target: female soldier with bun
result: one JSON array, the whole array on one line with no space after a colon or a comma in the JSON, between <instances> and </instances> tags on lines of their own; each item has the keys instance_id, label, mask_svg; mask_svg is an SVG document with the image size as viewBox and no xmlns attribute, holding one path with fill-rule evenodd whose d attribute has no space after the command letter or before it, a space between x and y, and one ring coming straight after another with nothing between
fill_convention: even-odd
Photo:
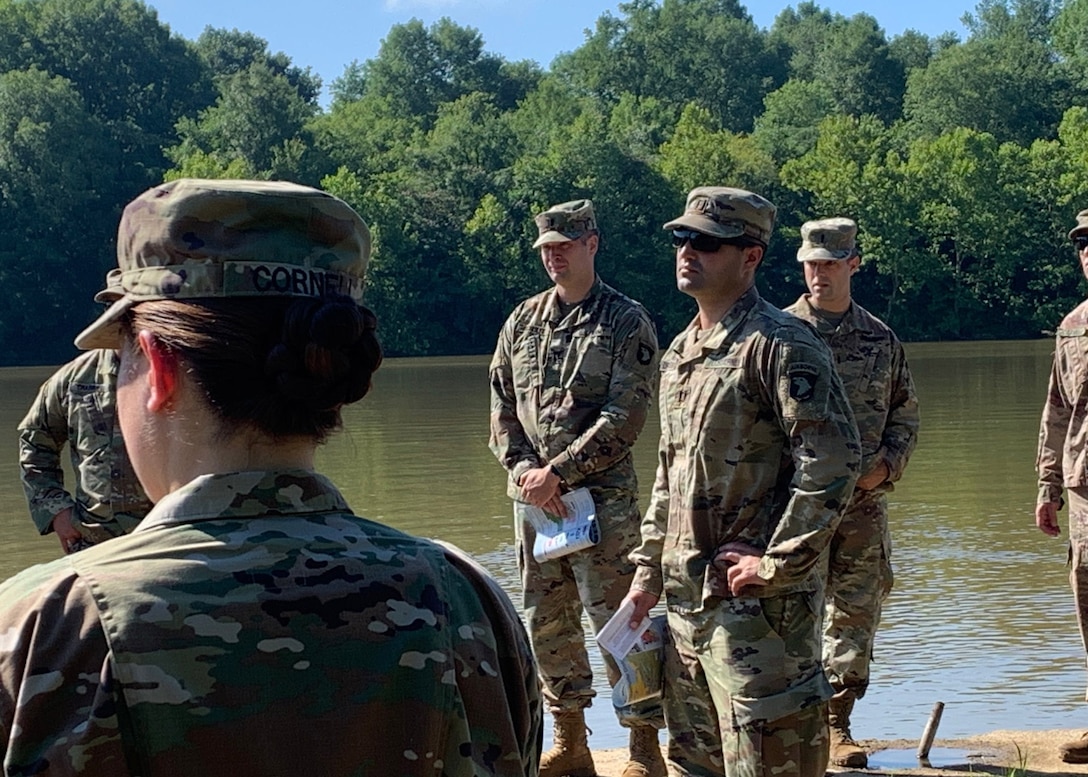
<instances>
[{"instance_id":1,"label":"female soldier with bun","mask_svg":"<svg viewBox=\"0 0 1088 777\"><path fill-rule=\"evenodd\" d=\"M117 238L123 296L77 338L78 347L119 349L118 408L121 427L137 475L156 506L132 534L21 573L0 586L0 734L5 774L158 775L535 775L540 746L540 700L527 639L509 600L486 573L458 551L355 516L332 483L314 471L314 449L341 424L340 408L365 396L381 360L374 315L360 303L370 244L368 228L346 203L316 190L288 183L179 180L148 190L125 208Z\"/></svg>"}]
</instances>

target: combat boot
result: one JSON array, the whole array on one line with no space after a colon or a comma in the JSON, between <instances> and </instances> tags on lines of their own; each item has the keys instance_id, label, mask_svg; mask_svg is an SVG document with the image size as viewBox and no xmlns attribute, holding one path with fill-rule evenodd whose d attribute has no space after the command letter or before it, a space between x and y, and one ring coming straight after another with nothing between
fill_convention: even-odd
<instances>
[{"instance_id":1,"label":"combat boot","mask_svg":"<svg viewBox=\"0 0 1088 777\"><path fill-rule=\"evenodd\" d=\"M651 726L640 726L631 728L629 748L630 758L623 771L621 777L667 777L667 771L658 740L657 730Z\"/></svg>"},{"instance_id":2,"label":"combat boot","mask_svg":"<svg viewBox=\"0 0 1088 777\"><path fill-rule=\"evenodd\" d=\"M1076 739L1059 745L1059 754L1062 761L1066 763L1079 764L1083 764L1088 763L1088 731Z\"/></svg>"},{"instance_id":3,"label":"combat boot","mask_svg":"<svg viewBox=\"0 0 1088 777\"><path fill-rule=\"evenodd\" d=\"M581 710L554 712L554 746L541 756L539 773L540 777L596 777L595 768L587 742L584 712Z\"/></svg>"},{"instance_id":4,"label":"combat boot","mask_svg":"<svg viewBox=\"0 0 1088 777\"><path fill-rule=\"evenodd\" d=\"M851 736L849 719L855 700L851 698L830 700L828 706L829 739L830 749L830 761L833 765L841 767L862 768L867 767L867 753Z\"/></svg>"}]
</instances>

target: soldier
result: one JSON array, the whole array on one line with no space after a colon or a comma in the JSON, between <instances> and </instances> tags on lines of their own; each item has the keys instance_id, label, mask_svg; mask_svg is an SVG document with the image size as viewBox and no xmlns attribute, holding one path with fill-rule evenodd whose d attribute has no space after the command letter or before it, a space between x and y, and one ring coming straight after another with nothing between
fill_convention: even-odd
<instances>
[{"instance_id":1,"label":"soldier","mask_svg":"<svg viewBox=\"0 0 1088 777\"><path fill-rule=\"evenodd\" d=\"M1088 653L1088 464L1088 408L1085 401L1085 392L1088 387L1088 299L1067 315L1057 330L1055 349L1046 402L1043 408L1036 465L1039 477L1039 490L1035 512L1036 525L1048 536L1060 535L1057 513L1062 506L1064 488L1069 509L1069 546L1070 581L1074 596L1082 641ZM1088 277L1088 208L1077 213L1076 224L1068 234L1075 246L1082 271ZM1059 746L1060 759L1068 763L1088 763L1088 731L1079 738Z\"/></svg>"},{"instance_id":2,"label":"soldier","mask_svg":"<svg viewBox=\"0 0 1088 777\"><path fill-rule=\"evenodd\" d=\"M642 528L642 544L632 555L637 567L629 599L635 606L633 625L665 594L670 639L665 658L664 710L669 732L668 760L678 775L754 775L822 777L829 758L825 701L833 694L822 667L820 649L822 590L818 564L852 491L860 462L858 431L828 348L809 326L764 301L753 283L773 229L776 207L761 196L741 189L703 186L690 191L684 214L667 224L675 248L677 288L696 299L699 314L662 354L660 391L661 435L656 482Z\"/></svg>"},{"instance_id":3,"label":"soldier","mask_svg":"<svg viewBox=\"0 0 1088 777\"><path fill-rule=\"evenodd\" d=\"M262 776L266 775L536 775L541 744L541 698L528 639L512 604L495 582L461 552L355 516L334 485L313 469L316 446L341 425L341 407L363 398L382 359L374 315L360 303L371 242L366 224L344 202L317 190L283 182L181 179L143 193L124 210L117 238L123 296L77 338L78 347L118 349L117 412L137 476L156 506L131 533L56 562L34 567L0 584L0 633L5 637L0 673L0 754L7 774Z\"/></svg>"},{"instance_id":4,"label":"soldier","mask_svg":"<svg viewBox=\"0 0 1088 777\"><path fill-rule=\"evenodd\" d=\"M657 344L654 326L643 307L602 282L593 268L600 237L591 200L561 203L535 217L543 266L556 286L519 304L502 327L490 369L491 399L491 449L509 474L508 495L515 500L515 527L527 622L547 703L555 719L555 745L542 757L541 775L592 776L596 771L586 739L584 712L595 695L582 625L583 608L597 631L607 622L625 595L634 569L627 556L640 537L637 486L631 449L643 427L652 392ZM555 559L537 563L533 555L534 529L517 508L518 501L541 507L556 515L566 515L560 495L576 487L588 487L594 500L601 536L598 545ZM630 728L630 758L623 777L666 774L656 735L660 713L657 703L623 711L621 724ZM611 657L604 655L609 682L614 685L620 675Z\"/></svg>"},{"instance_id":5,"label":"soldier","mask_svg":"<svg viewBox=\"0 0 1088 777\"><path fill-rule=\"evenodd\" d=\"M891 329L851 299L851 277L861 265L855 242L857 223L845 217L806 222L801 228L802 244L796 256L803 265L808 292L786 310L811 324L830 347L856 419L862 446L861 473L849 504L829 547L823 653L825 670L835 694L829 702L830 760L836 766L865 768L868 754L850 736L850 715L856 701L865 694L869 681L871 655L882 606L893 584L886 494L902 475L916 442L919 419L917 397L902 345Z\"/></svg>"},{"instance_id":6,"label":"soldier","mask_svg":"<svg viewBox=\"0 0 1088 777\"><path fill-rule=\"evenodd\" d=\"M55 532L66 554L131 531L152 507L133 471L117 422L115 408L117 354L110 350L95 350L83 354L59 369L41 387L34 402L19 427L21 477L32 519L41 534ZM75 478L74 494L65 489L60 453L67 442Z\"/></svg>"}]
</instances>

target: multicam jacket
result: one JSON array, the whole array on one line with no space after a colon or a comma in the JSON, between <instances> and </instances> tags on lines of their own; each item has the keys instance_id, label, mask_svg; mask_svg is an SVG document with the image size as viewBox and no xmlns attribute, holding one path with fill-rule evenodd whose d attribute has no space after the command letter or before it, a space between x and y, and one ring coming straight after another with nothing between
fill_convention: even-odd
<instances>
[{"instance_id":1,"label":"multicam jacket","mask_svg":"<svg viewBox=\"0 0 1088 777\"><path fill-rule=\"evenodd\" d=\"M460 552L355 516L329 481L311 472L291 469L202 476L162 500L132 534L31 569L0 585L0 748L6 774L265 776L270 775L536 775L541 738L541 702L529 643L512 604L494 581Z\"/></svg>"},{"instance_id":2,"label":"multicam jacket","mask_svg":"<svg viewBox=\"0 0 1088 777\"><path fill-rule=\"evenodd\" d=\"M919 409L913 381L902 345L889 327L855 302L837 326L833 326L818 314L811 304L807 295L802 295L787 311L814 326L833 353L838 374L847 392L860 434L862 450L861 475L871 472L883 459L889 470L887 481L873 490L890 490L893 483L901 478L916 443L919 424Z\"/></svg>"},{"instance_id":3,"label":"multicam jacket","mask_svg":"<svg viewBox=\"0 0 1088 777\"><path fill-rule=\"evenodd\" d=\"M104 523L117 521L119 533L130 531L152 507L139 483L129 461L117 422L115 394L118 360L114 350L88 351L59 369L44 383L26 416L19 425L21 479L27 496L32 519L42 535L51 531L53 518L65 508L77 507L81 513L80 520ZM72 468L76 475L74 494L65 489L60 452L69 443Z\"/></svg>"},{"instance_id":4,"label":"multicam jacket","mask_svg":"<svg viewBox=\"0 0 1088 777\"><path fill-rule=\"evenodd\" d=\"M1055 349L1046 402L1042 415L1036 464L1039 477L1038 503L1062 501L1063 487L1070 488L1088 486L1088 301L1084 301L1065 317L1056 333Z\"/></svg>"},{"instance_id":5,"label":"multicam jacket","mask_svg":"<svg viewBox=\"0 0 1088 777\"><path fill-rule=\"evenodd\" d=\"M700 337L694 321L661 356L659 396L662 431L657 472L651 501L642 525L642 544L630 555L637 568L632 587L659 595L664 591L670 610L695 613L716 605L720 597L730 597L725 572L712 563L718 547L729 542L743 542L764 553L758 574L770 582L758 595L767 597L819 587L815 563L833 534L856 481L860 461L859 432L827 347L810 327L764 301L754 287L745 293L718 324Z\"/></svg>"},{"instance_id":6,"label":"multicam jacket","mask_svg":"<svg viewBox=\"0 0 1088 777\"><path fill-rule=\"evenodd\" d=\"M527 470L550 464L568 487L613 488L635 492L637 481L630 451L644 425L653 387L657 343L655 330L647 312L638 304L597 279L588 296L563 316L555 288L532 297L515 308L501 330L490 369L491 399L491 449L510 474L508 492L512 499L519 497L518 480Z\"/></svg>"}]
</instances>

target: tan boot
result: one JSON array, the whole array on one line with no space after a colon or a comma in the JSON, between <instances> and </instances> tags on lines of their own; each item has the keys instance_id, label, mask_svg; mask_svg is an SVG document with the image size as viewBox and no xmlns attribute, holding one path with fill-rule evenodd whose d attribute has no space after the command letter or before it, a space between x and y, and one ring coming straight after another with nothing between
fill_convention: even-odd
<instances>
[{"instance_id":1,"label":"tan boot","mask_svg":"<svg viewBox=\"0 0 1088 777\"><path fill-rule=\"evenodd\" d=\"M596 777L595 768L587 742L584 712L580 710L553 713L554 721L554 746L541 756L539 773L540 777Z\"/></svg>"},{"instance_id":2,"label":"tan boot","mask_svg":"<svg viewBox=\"0 0 1088 777\"><path fill-rule=\"evenodd\" d=\"M1076 739L1059 745L1059 754L1062 761L1067 763L1078 764L1088 763L1088 731Z\"/></svg>"},{"instance_id":3,"label":"tan boot","mask_svg":"<svg viewBox=\"0 0 1088 777\"><path fill-rule=\"evenodd\" d=\"M855 700L851 698L844 699L832 699L828 705L828 715L830 746L830 761L833 765L841 767L862 768L867 767L867 753L851 736L849 719Z\"/></svg>"},{"instance_id":4,"label":"tan boot","mask_svg":"<svg viewBox=\"0 0 1088 777\"><path fill-rule=\"evenodd\" d=\"M623 771L621 777L667 777L667 771L658 740L657 730L651 726L640 726L630 729L630 742L629 746L630 758Z\"/></svg>"}]
</instances>

